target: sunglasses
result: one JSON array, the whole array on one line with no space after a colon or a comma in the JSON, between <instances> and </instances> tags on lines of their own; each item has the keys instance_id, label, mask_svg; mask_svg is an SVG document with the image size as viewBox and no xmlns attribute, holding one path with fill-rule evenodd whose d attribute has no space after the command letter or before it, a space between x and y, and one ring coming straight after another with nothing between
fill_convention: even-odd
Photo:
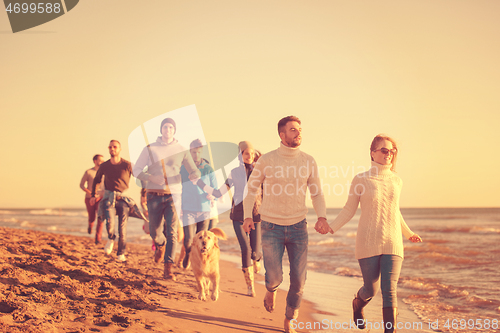
<instances>
[{"instance_id":1,"label":"sunglasses","mask_svg":"<svg viewBox=\"0 0 500 333\"><path fill-rule=\"evenodd\" d=\"M384 155L386 155L390 153L394 155L397 153L397 149L396 148L390 149L384 148L380 148L382 149L374 150L373 152L381 151Z\"/></svg>"}]
</instances>

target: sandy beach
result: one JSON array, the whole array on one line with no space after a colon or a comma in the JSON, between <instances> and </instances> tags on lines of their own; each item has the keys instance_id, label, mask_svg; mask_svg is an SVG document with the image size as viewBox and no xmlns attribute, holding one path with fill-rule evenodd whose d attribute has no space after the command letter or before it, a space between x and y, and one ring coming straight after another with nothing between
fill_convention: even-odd
<instances>
[{"instance_id":1,"label":"sandy beach","mask_svg":"<svg viewBox=\"0 0 500 333\"><path fill-rule=\"evenodd\" d=\"M275 312L267 313L261 304L265 290L263 284L256 283L257 298L248 297L241 271L234 262L221 261L221 293L218 302L198 301L194 277L190 270L176 270L177 282L162 280L163 265L154 263L151 247L129 243L126 263L117 262L114 255L108 257L103 255L103 245L95 246L91 238L6 228L0 228L0 255L2 259L0 266L0 332L216 332L282 332L285 304L285 292L280 289ZM303 302L299 319L306 322L313 320L311 315L314 311L311 303ZM258 275L256 280L263 280L263 275Z\"/></svg>"}]
</instances>

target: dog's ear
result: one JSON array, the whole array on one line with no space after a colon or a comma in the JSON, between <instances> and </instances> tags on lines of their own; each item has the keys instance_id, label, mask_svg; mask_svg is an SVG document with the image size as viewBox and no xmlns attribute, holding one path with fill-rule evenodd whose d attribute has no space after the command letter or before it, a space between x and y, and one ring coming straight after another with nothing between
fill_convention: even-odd
<instances>
[{"instance_id":1,"label":"dog's ear","mask_svg":"<svg viewBox=\"0 0 500 333\"><path fill-rule=\"evenodd\" d=\"M217 238L220 238L226 240L227 238L227 236L223 230L219 228L213 228L208 231L212 232Z\"/></svg>"}]
</instances>

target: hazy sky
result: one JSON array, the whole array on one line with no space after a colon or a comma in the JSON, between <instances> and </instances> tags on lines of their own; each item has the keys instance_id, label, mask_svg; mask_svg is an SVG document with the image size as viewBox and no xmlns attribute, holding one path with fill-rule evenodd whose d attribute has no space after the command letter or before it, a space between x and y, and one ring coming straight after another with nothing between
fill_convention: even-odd
<instances>
[{"instance_id":1,"label":"hazy sky","mask_svg":"<svg viewBox=\"0 0 500 333\"><path fill-rule=\"evenodd\" d=\"M124 158L129 159L128 136L140 125L167 112L191 105L196 106L205 138L207 142L248 140L264 153L279 146L276 124L281 117L293 114L301 118L303 130L302 150L314 156L326 172L322 175L328 207L342 207L347 199L348 185L354 174L370 167L369 145L375 134L386 133L398 140L400 151L397 171L404 183L401 207L452 207L499 206L500 88L500 1L442 1L438 0L400 1L314 0L310 1L236 0L169 1L92 0L80 2L72 11L49 23L15 34L11 32L6 13L0 11L0 138L1 142L0 207L84 207L79 181L86 169L92 167L92 156L98 152L108 158L107 146L110 139L122 141Z\"/></svg>"}]
</instances>

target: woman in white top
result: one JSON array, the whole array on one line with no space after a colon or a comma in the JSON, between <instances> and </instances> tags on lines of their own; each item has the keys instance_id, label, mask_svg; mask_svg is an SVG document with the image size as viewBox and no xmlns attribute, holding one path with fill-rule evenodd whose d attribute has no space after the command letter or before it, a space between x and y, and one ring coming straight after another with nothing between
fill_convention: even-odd
<instances>
[{"instance_id":1,"label":"woman in white top","mask_svg":"<svg viewBox=\"0 0 500 333\"><path fill-rule=\"evenodd\" d=\"M370 149L372 165L368 171L355 176L351 184L348 200L346 204L335 220L330 225L319 220L314 229L323 234L336 232L354 216L359 204L362 208L357 231L355 254L360 266L363 277L364 284L358 291L353 301L353 317L358 328L363 330L366 326L362 310L375 295L381 286L383 301L383 319L386 333L394 332L397 310L397 284L404 256L402 234L408 239L414 243L423 241L418 235L412 232L405 222L401 214L399 206L399 200L402 184L400 177L394 173L398 150L395 142L392 138L378 134L373 140Z\"/></svg>"}]
</instances>

